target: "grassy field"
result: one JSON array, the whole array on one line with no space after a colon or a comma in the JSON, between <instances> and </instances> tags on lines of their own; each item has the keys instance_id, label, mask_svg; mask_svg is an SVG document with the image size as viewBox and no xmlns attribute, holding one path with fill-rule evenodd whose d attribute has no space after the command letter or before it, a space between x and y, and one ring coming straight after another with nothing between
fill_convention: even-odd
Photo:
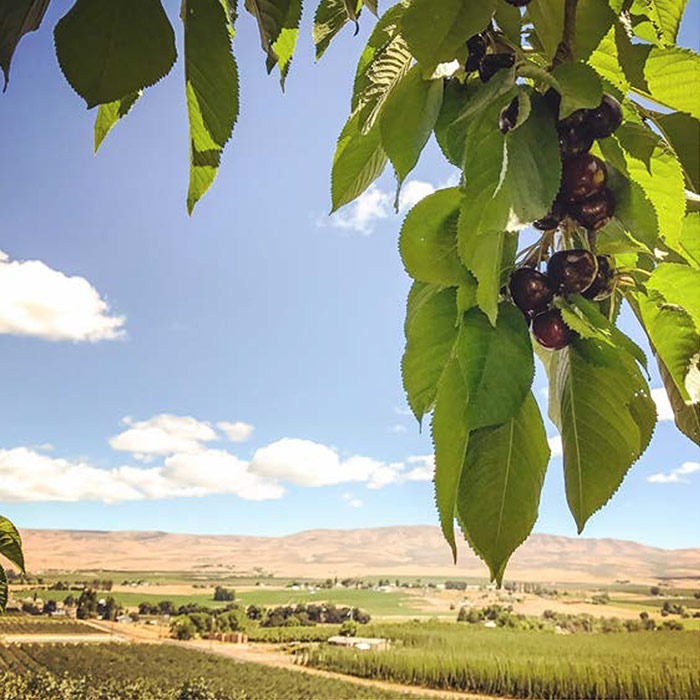
<instances>
[{"instance_id":1,"label":"grassy field","mask_svg":"<svg viewBox=\"0 0 700 700\"><path fill-rule=\"evenodd\" d=\"M215 698L219 700L351 700L357 699L396 700L407 698L405 694L310 675L289 670L238 662L189 649L154 645L109 645L98 646L29 645L18 647L0 647L0 700L178 700L182 698Z\"/></svg>"},{"instance_id":2,"label":"grassy field","mask_svg":"<svg viewBox=\"0 0 700 700\"><path fill-rule=\"evenodd\" d=\"M392 649L385 652L362 652L325 646L308 652L304 661L312 666L375 679L383 679L441 689L450 689L521 698L635 698L692 700L700 696L700 673L699 669L700 632L649 632L610 634L582 634L562 636L549 632L521 631L439 623L409 624L373 625L365 633L393 639Z\"/></svg>"}]
</instances>

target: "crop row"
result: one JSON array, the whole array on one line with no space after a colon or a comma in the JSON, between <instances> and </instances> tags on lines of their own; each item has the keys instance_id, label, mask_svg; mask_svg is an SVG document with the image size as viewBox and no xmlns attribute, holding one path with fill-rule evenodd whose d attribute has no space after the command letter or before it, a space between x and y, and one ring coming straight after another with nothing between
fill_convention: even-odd
<instances>
[{"instance_id":1,"label":"crop row","mask_svg":"<svg viewBox=\"0 0 700 700\"><path fill-rule=\"evenodd\" d=\"M392 639L392 646L388 651L362 652L325 646L306 652L302 662L312 666L371 679L379 679L440 689L447 689L526 698L700 698L700 676L697 665L700 634L692 632L648 632L613 634L561 635L545 632L534 632L439 624L429 625L412 624L376 626L367 632Z\"/></svg>"},{"instance_id":2,"label":"crop row","mask_svg":"<svg viewBox=\"0 0 700 700\"><path fill-rule=\"evenodd\" d=\"M99 634L104 632L77 620L57 619L45 617L23 617L0 616L0 636L22 634L54 634L63 635L78 634L82 635L95 633Z\"/></svg>"},{"instance_id":3,"label":"crop row","mask_svg":"<svg viewBox=\"0 0 700 700\"><path fill-rule=\"evenodd\" d=\"M29 645L0 647L0 700L302 700L355 699L398 700L406 697L396 692L313 676L296 671L238 662L191 649L170 645L109 644L105 645Z\"/></svg>"}]
</instances>

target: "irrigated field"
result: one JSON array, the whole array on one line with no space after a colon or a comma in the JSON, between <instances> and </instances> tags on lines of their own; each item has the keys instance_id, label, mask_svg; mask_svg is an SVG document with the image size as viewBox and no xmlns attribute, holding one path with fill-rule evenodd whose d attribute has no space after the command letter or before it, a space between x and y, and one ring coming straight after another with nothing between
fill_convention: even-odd
<instances>
[{"instance_id":1,"label":"irrigated field","mask_svg":"<svg viewBox=\"0 0 700 700\"><path fill-rule=\"evenodd\" d=\"M637 632L633 633L557 635L552 632L498 629L442 623L416 624L370 626L363 634L394 639L391 650L382 652L362 652L324 646L307 654L305 661L312 666L370 678L441 689L450 689L521 698L605 698L694 699L700 697L700 632Z\"/></svg>"},{"instance_id":2,"label":"irrigated field","mask_svg":"<svg viewBox=\"0 0 700 700\"><path fill-rule=\"evenodd\" d=\"M396 700L407 697L399 693L262 665L242 663L184 648L153 645L107 645L99 647L51 646L31 645L18 647L0 647L0 700L179 700L183 698L215 698L219 700L346 700L354 699Z\"/></svg>"}]
</instances>

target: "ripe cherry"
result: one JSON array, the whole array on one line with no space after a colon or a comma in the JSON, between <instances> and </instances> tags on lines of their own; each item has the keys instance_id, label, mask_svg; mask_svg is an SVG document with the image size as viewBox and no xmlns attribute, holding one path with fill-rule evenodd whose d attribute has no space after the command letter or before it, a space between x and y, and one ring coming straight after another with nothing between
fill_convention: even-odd
<instances>
[{"instance_id":1,"label":"ripe cherry","mask_svg":"<svg viewBox=\"0 0 700 700\"><path fill-rule=\"evenodd\" d=\"M597 255L598 271L594 280L590 287L583 292L583 296L588 299L593 299L600 300L606 298L612 294L614 273L611 260L608 255Z\"/></svg>"},{"instance_id":2,"label":"ripe cherry","mask_svg":"<svg viewBox=\"0 0 700 700\"><path fill-rule=\"evenodd\" d=\"M514 98L507 107L504 108L499 115L499 129L504 135L514 128L517 122L519 109L518 98Z\"/></svg>"},{"instance_id":3,"label":"ripe cherry","mask_svg":"<svg viewBox=\"0 0 700 700\"><path fill-rule=\"evenodd\" d=\"M588 152L592 146L593 138L587 126L587 114L588 110L581 109L574 112L570 115L557 123L557 130L559 137L560 148L562 155L566 158L574 157Z\"/></svg>"},{"instance_id":4,"label":"ripe cherry","mask_svg":"<svg viewBox=\"0 0 700 700\"><path fill-rule=\"evenodd\" d=\"M588 115L586 121L588 131L592 137L597 139L609 137L621 124L623 117L622 109L620 104L615 98L608 94L604 94L600 105L596 108L592 110L588 110Z\"/></svg>"},{"instance_id":5,"label":"ripe cherry","mask_svg":"<svg viewBox=\"0 0 700 700\"><path fill-rule=\"evenodd\" d=\"M574 249L556 252L550 259L547 268L547 274L552 284L556 289L564 294L581 293L590 287L598 273L598 262L596 258L590 251L583 249Z\"/></svg>"},{"instance_id":6,"label":"ripe cherry","mask_svg":"<svg viewBox=\"0 0 700 700\"><path fill-rule=\"evenodd\" d=\"M486 53L487 46L486 42L481 34L477 34L470 37L467 41L468 57L465 66L465 72L470 73L478 70L480 62Z\"/></svg>"},{"instance_id":7,"label":"ripe cherry","mask_svg":"<svg viewBox=\"0 0 700 700\"><path fill-rule=\"evenodd\" d=\"M515 61L515 54L507 53L495 53L484 56L479 65L478 71L480 79L484 84L492 78L495 73L504 68L509 68L513 66Z\"/></svg>"},{"instance_id":8,"label":"ripe cherry","mask_svg":"<svg viewBox=\"0 0 700 700\"><path fill-rule=\"evenodd\" d=\"M527 314L536 313L545 310L553 298L554 290L547 276L533 268L523 267L513 271L510 279L509 288L513 301L520 310Z\"/></svg>"},{"instance_id":9,"label":"ripe cherry","mask_svg":"<svg viewBox=\"0 0 700 700\"><path fill-rule=\"evenodd\" d=\"M579 224L589 230L597 231L606 225L614 214L615 208L615 202L613 193L606 186L600 192L586 200L574 202L570 204L568 212L573 219Z\"/></svg>"},{"instance_id":10,"label":"ripe cherry","mask_svg":"<svg viewBox=\"0 0 700 700\"><path fill-rule=\"evenodd\" d=\"M567 346L577 336L564 322L559 309L551 309L535 316L532 323L532 327L533 335L540 344L546 348L557 350Z\"/></svg>"},{"instance_id":11,"label":"ripe cherry","mask_svg":"<svg viewBox=\"0 0 700 700\"><path fill-rule=\"evenodd\" d=\"M562 174L562 192L567 199L574 202L588 199L602 190L607 182L607 173L605 163L595 156L588 153L564 160Z\"/></svg>"}]
</instances>

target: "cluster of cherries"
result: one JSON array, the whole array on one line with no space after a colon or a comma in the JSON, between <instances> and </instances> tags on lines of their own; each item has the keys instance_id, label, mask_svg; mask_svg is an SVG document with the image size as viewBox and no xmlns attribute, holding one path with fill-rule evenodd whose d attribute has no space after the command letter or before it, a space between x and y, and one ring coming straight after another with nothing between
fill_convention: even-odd
<instances>
[{"instance_id":1,"label":"cluster of cherries","mask_svg":"<svg viewBox=\"0 0 700 700\"><path fill-rule=\"evenodd\" d=\"M594 140L610 136L621 124L623 115L620 104L611 96L605 93L599 106L593 109L580 109L556 123L562 159L562 177L560 191L549 213L541 219L534 222L535 227L544 231L556 229L566 215L572 218L576 223L590 231L597 231L608 223L615 210L615 200L612 192L607 186L607 170L604 162L589 152ZM558 113L561 96L551 88L544 96L554 113ZM502 118L511 107L512 103L502 113Z\"/></svg>"},{"instance_id":2,"label":"cluster of cherries","mask_svg":"<svg viewBox=\"0 0 700 700\"><path fill-rule=\"evenodd\" d=\"M484 33L480 33L469 38L467 42L468 56L465 65L465 71L467 74L477 72L481 81L485 83L489 81L497 71L505 68L509 68L513 66L515 61L515 54L506 52L487 53L488 44Z\"/></svg>"},{"instance_id":3,"label":"cluster of cherries","mask_svg":"<svg viewBox=\"0 0 700 700\"><path fill-rule=\"evenodd\" d=\"M546 274L531 267L522 267L515 270L511 276L509 286L510 294L513 301L531 323L533 335L542 346L551 349L561 349L570 343L577 335L564 323L560 310L552 305L556 296L566 297L573 294L580 294L589 299L601 300L612 294L614 273L609 258L603 255L596 255L585 249L573 249L556 252L549 258Z\"/></svg>"}]
</instances>

